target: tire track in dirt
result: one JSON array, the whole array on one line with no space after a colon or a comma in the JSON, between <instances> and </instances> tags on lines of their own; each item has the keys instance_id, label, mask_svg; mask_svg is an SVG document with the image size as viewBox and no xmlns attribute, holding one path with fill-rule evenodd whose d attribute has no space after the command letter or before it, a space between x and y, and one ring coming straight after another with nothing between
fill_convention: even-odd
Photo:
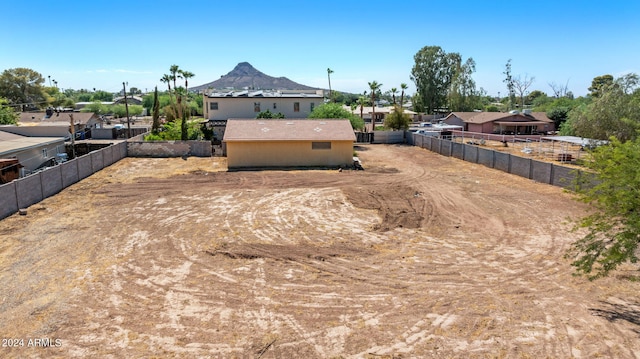
<instances>
[{"instance_id":1,"label":"tire track in dirt","mask_svg":"<svg viewBox=\"0 0 640 359\"><path fill-rule=\"evenodd\" d=\"M593 283L571 276L571 269L561 253L573 237L562 222L566 213L579 213L581 207L569 201L560 190L406 146L367 146L360 156L366 171L302 171L216 172L210 162L201 161L192 172L187 161L146 159L131 172L124 162L115 164L109 173L97 173L46 205L53 209L3 222L12 230L0 230L3 272L29 278L21 294L25 300L17 307L6 299L0 306L3 335L40 333L64 339L64 346L41 355L67 357L249 357L264 353L264 357L585 357L638 357L638 284L607 279ZM47 283L48 264L61 269L69 278ZM402 221L415 216L422 216L419 227L407 228ZM3 287L15 294L17 285L4 276ZM91 225L77 223L85 211L91 214ZM47 241L39 241L36 234L52 229ZM6 356L19 357L26 353L11 349ZM385 205L398 222L385 218ZM181 175L170 177L168 168L175 168ZM31 255L19 254L37 243ZM366 204L373 209L361 209L351 202ZM386 230L375 230L373 226L388 223Z\"/></svg>"}]
</instances>

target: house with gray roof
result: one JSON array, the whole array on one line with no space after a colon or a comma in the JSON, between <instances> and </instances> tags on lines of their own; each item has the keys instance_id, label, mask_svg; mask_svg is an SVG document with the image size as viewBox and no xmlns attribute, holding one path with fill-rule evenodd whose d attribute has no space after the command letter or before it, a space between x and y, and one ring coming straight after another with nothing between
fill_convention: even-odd
<instances>
[{"instance_id":1,"label":"house with gray roof","mask_svg":"<svg viewBox=\"0 0 640 359\"><path fill-rule=\"evenodd\" d=\"M555 125L553 120L549 119L544 112L533 112L526 110L522 112L514 111L508 113L496 112L453 112L444 118L443 122L450 125L456 125L463 126L464 130L469 132L518 135L527 135L546 134L555 130Z\"/></svg>"}]
</instances>

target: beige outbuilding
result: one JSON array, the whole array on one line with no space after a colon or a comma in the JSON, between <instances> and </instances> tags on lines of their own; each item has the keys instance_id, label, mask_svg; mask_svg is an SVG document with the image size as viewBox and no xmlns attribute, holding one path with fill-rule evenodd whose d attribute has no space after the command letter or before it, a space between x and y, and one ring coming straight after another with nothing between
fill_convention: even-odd
<instances>
[{"instance_id":1,"label":"beige outbuilding","mask_svg":"<svg viewBox=\"0 0 640 359\"><path fill-rule=\"evenodd\" d=\"M316 120L302 119L228 119L223 141L226 146L228 169L248 168L293 167L332 167L349 166L353 164L353 145L356 139L349 120L335 119Z\"/></svg>"}]
</instances>

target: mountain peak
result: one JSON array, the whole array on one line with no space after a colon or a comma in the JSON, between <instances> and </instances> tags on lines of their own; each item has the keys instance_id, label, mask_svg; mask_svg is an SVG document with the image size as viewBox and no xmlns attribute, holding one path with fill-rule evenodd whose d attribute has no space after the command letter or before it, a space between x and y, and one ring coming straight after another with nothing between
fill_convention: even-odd
<instances>
[{"instance_id":1,"label":"mountain peak","mask_svg":"<svg viewBox=\"0 0 640 359\"><path fill-rule=\"evenodd\" d=\"M247 88L252 89L277 90L315 90L315 88L294 82L285 77L273 77L265 74L256 69L248 62L240 62L235 66L233 70L220 78L212 82L191 88L192 90L197 91L208 89L243 89Z\"/></svg>"}]
</instances>

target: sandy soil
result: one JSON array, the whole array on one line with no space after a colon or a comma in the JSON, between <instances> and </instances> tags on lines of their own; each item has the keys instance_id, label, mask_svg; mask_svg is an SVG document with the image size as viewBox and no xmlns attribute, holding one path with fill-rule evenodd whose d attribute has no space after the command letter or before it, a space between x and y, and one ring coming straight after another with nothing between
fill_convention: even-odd
<instances>
[{"instance_id":1,"label":"sandy soil","mask_svg":"<svg viewBox=\"0 0 640 359\"><path fill-rule=\"evenodd\" d=\"M357 148L366 171L285 171L227 172L224 159L139 159L127 158L32 207L26 216L15 215L0 222L0 336L3 340L0 357L48 357L353 358L547 358L640 357L640 284L623 280L633 268L622 269L609 278L593 282L572 275L572 268L563 256L570 243L580 235L569 231L568 216L580 216L586 209L560 189L407 146L368 145ZM48 339L50 346L35 345L34 339Z\"/></svg>"}]
</instances>

